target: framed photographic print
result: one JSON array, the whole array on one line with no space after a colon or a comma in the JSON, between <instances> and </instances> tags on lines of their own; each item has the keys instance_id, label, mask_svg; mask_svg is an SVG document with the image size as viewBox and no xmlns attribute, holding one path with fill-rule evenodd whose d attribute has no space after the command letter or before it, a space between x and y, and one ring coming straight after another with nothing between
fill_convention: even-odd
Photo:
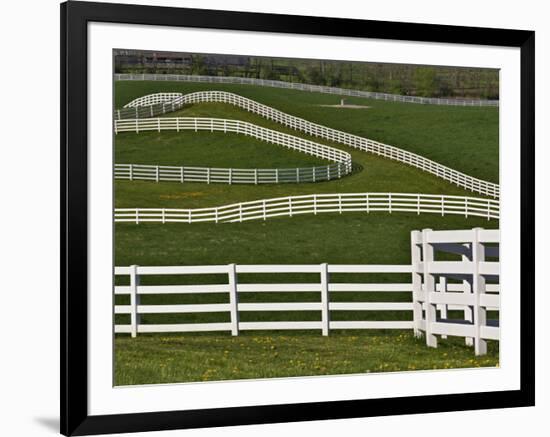
<instances>
[{"instance_id":1,"label":"framed photographic print","mask_svg":"<svg viewBox=\"0 0 550 437\"><path fill-rule=\"evenodd\" d=\"M62 370L61 431L65 436L510 407L534 405L534 32L526 31L68 1L61 5L62 101Z\"/></svg>"}]
</instances>

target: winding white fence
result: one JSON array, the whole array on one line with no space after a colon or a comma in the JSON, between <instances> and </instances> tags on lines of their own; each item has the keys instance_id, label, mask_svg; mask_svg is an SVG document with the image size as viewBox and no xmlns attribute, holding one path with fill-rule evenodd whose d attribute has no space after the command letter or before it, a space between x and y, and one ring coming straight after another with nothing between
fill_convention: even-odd
<instances>
[{"instance_id":1,"label":"winding white fence","mask_svg":"<svg viewBox=\"0 0 550 437\"><path fill-rule=\"evenodd\" d=\"M338 179L347 174L345 164L335 163L330 165L304 168L274 169L254 169L220 168L181 166L164 166L129 164L115 164L115 179L132 180L140 180L178 182L196 182L238 184L268 184L291 183L313 183Z\"/></svg>"},{"instance_id":2,"label":"winding white fence","mask_svg":"<svg viewBox=\"0 0 550 437\"><path fill-rule=\"evenodd\" d=\"M130 222L138 224L148 222L168 223L172 222L183 223L212 222L218 223L231 222L242 222L250 220L264 220L274 217L286 216L291 217L303 214L338 213L349 212L387 212L391 213L402 212L421 214L428 213L442 215L454 215L482 217L488 219L499 219L499 202L491 199L457 196L403 193L337 193L333 194L318 194L283 197L232 204L218 207L189 209L143 208L116 208L114 212L114 222Z\"/></svg>"},{"instance_id":3,"label":"winding white fence","mask_svg":"<svg viewBox=\"0 0 550 437\"><path fill-rule=\"evenodd\" d=\"M411 248L414 315L414 331L417 336L425 334L427 346L437 347L437 335L445 336L449 335L465 337L468 345L474 344L476 355L487 354L487 340L498 340L500 335L498 320L487 320L487 310L499 311L500 305L500 296L494 293L499 288L498 283L500 271L499 254L500 230L487 230L476 228L471 230L447 231L434 231L429 229L411 232ZM442 261L436 260L437 251L461 256L459 261ZM448 318L448 310L458 310L464 314L462 318ZM458 280L460 284L448 284L449 280Z\"/></svg>"},{"instance_id":4,"label":"winding white fence","mask_svg":"<svg viewBox=\"0 0 550 437\"><path fill-rule=\"evenodd\" d=\"M262 127L251 123L238 120L212 118L164 117L162 118L132 119L115 120L115 133L126 132L160 131L171 130L180 131L185 130L218 132L241 134L278 145L326 160L343 164L345 174L352 172L352 162L351 155L344 151L308 140Z\"/></svg>"},{"instance_id":5,"label":"winding white fence","mask_svg":"<svg viewBox=\"0 0 550 437\"><path fill-rule=\"evenodd\" d=\"M186 104L205 102L220 102L234 105L286 126L306 133L310 135L329 140L407 164L434 175L467 190L495 198L499 198L499 185L470 176L406 150L310 122L301 118L296 117L236 94L222 91L202 91L183 95L176 93L160 93L144 96L134 100L121 109L115 110L115 131L139 131L137 118L144 117L149 117L177 110ZM147 122L148 130L155 130L155 123L170 123L157 121L153 119ZM351 156L348 162L351 170ZM174 119L162 118L161 120L176 120ZM138 127L132 129L132 123Z\"/></svg>"},{"instance_id":6,"label":"winding white fence","mask_svg":"<svg viewBox=\"0 0 550 437\"><path fill-rule=\"evenodd\" d=\"M361 97L379 100L407 103L425 104L455 106L473 106L477 107L486 106L499 107L499 100L471 99L430 98L417 96L409 96L350 89L281 81L249 78L218 76L180 75L166 74L115 74L115 81L176 81L206 83L243 84L250 85L263 86L329 94L357 97Z\"/></svg>"}]
</instances>

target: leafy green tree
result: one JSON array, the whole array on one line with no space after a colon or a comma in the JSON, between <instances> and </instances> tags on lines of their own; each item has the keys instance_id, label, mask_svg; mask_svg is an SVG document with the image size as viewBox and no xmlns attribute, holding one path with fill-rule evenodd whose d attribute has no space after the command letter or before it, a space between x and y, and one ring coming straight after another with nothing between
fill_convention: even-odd
<instances>
[{"instance_id":1,"label":"leafy green tree","mask_svg":"<svg viewBox=\"0 0 550 437\"><path fill-rule=\"evenodd\" d=\"M192 55L192 59L191 74L196 75L203 75L205 74L207 70L203 56L196 54L198 55Z\"/></svg>"},{"instance_id":2,"label":"leafy green tree","mask_svg":"<svg viewBox=\"0 0 550 437\"><path fill-rule=\"evenodd\" d=\"M439 86L436 69L429 67L419 67L415 72L414 76L415 80L416 94L420 96L429 97L433 97L439 95Z\"/></svg>"}]
</instances>

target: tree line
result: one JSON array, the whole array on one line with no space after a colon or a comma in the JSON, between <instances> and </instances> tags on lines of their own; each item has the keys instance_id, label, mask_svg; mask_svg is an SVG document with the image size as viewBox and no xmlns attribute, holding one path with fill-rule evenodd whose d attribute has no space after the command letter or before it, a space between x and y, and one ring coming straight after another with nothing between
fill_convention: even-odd
<instances>
[{"instance_id":1,"label":"tree line","mask_svg":"<svg viewBox=\"0 0 550 437\"><path fill-rule=\"evenodd\" d=\"M184 74L243 77L286 81L355 89L396 94L430 97L444 97L498 99L499 93L499 71L494 69L428 66L405 64L386 64L342 61L215 55L206 55L200 54L126 51L115 55L115 72L119 73Z\"/></svg>"}]
</instances>

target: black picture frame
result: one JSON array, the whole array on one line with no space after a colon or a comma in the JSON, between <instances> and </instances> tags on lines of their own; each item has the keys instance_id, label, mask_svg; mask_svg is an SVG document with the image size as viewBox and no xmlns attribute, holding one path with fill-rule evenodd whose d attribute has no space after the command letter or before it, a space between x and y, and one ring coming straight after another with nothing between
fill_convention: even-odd
<instances>
[{"instance_id":1,"label":"black picture frame","mask_svg":"<svg viewBox=\"0 0 550 437\"><path fill-rule=\"evenodd\" d=\"M84 435L298 421L483 409L533 406L535 401L535 370L534 201L535 183L534 170L535 34L531 31L466 27L268 14L69 1L61 5L61 320L61 433L65 435ZM87 309L88 259L87 231L88 227L87 118L87 25L91 22L105 22L302 34L514 47L521 49L521 366L521 386L520 390L425 396L240 407L95 416L88 415L87 333L88 325Z\"/></svg>"}]
</instances>

